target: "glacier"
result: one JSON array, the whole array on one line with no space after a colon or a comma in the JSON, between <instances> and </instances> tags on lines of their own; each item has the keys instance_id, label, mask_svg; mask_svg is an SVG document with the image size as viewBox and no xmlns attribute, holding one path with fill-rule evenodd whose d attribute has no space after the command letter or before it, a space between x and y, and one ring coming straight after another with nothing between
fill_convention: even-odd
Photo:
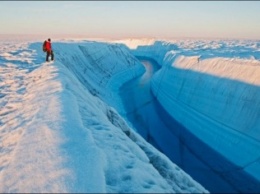
<instances>
[{"instance_id":1,"label":"glacier","mask_svg":"<svg viewBox=\"0 0 260 194\"><path fill-rule=\"evenodd\" d=\"M134 39L130 40L104 41L84 40L58 40L53 43L55 61L51 63L44 63L45 56L41 49L41 41L3 41L0 52L1 76L0 113L1 149L0 168L1 192L108 192L169 193L244 192L259 192L260 169L259 134L260 86L259 71L260 43L256 41L228 40L207 41L203 40L173 40Z\"/></svg>"},{"instance_id":2,"label":"glacier","mask_svg":"<svg viewBox=\"0 0 260 194\"><path fill-rule=\"evenodd\" d=\"M170 42L145 40L140 41L136 40L127 40L118 42L127 44L136 56L144 56L152 59L159 63L163 67L152 77L151 89L156 99L166 112L163 119L170 127L169 132L165 133L161 139L155 143L170 156L179 165L184 169L195 175L201 183L203 182L207 184L209 189L215 192L250 192L259 191L259 159L260 154L259 149L259 135L260 129L259 110L260 80L259 43L252 41L221 41L174 41ZM215 181L209 180L204 176L201 177L200 173L202 169ZM178 147L175 154L166 147L170 145L173 147ZM189 164L199 160L201 164ZM165 146L166 138L170 143ZM214 173L214 177L210 175L210 171ZM158 132L152 137L159 136ZM179 124L172 125L175 121ZM247 179L246 185L242 186ZM176 138L175 142L170 141ZM225 180L226 184L220 181ZM210 185L212 181L214 184Z\"/></svg>"}]
</instances>

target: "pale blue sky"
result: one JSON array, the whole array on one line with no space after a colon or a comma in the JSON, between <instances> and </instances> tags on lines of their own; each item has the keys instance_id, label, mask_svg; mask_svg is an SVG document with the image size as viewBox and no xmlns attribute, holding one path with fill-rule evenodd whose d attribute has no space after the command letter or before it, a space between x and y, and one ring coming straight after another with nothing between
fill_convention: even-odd
<instances>
[{"instance_id":1,"label":"pale blue sky","mask_svg":"<svg viewBox=\"0 0 260 194\"><path fill-rule=\"evenodd\" d=\"M95 1L49 1L40 1L4 2L0 1L0 34L41 34L50 36L67 34L78 35L84 35L87 37L110 38L145 37L168 38L188 37L209 38L239 38L260 39L260 2L254 1L236 1L225 2L223 1L201 1L197 2L191 1L145 1L141 2L135 1L105 1L101 2Z\"/></svg>"}]
</instances>

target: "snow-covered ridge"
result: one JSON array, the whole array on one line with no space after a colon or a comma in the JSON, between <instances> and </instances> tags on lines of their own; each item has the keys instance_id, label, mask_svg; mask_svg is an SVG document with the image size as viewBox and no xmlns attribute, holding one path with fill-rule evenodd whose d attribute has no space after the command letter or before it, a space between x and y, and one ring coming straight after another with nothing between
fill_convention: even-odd
<instances>
[{"instance_id":1,"label":"snow-covered ridge","mask_svg":"<svg viewBox=\"0 0 260 194\"><path fill-rule=\"evenodd\" d=\"M141 64L134 56L130 54L128 49L124 46L120 46L115 44L110 44L99 42L95 42L89 41L86 43L83 42L79 43L58 43L54 44L54 50L56 54L57 59L62 62L65 66L73 72L81 82L81 83L89 89L92 94L100 97L107 100L115 106L121 107L120 99L114 99L118 97L111 91L116 90L123 84L127 81L143 73L145 69ZM40 44L35 42L31 47L39 52Z\"/></svg>"},{"instance_id":2,"label":"snow-covered ridge","mask_svg":"<svg viewBox=\"0 0 260 194\"><path fill-rule=\"evenodd\" d=\"M116 111L103 102L98 96L107 95L106 87L118 87L118 80L112 81L113 75L122 74L120 80L128 80L142 72L142 67L138 67L136 59L130 56L121 62L128 52L112 45L104 45L92 43L88 45L60 43L54 46L56 59L55 63L42 63L45 57L41 54L41 43L35 43L29 46L7 50L3 49L0 54L1 63L0 67L1 73L1 94L0 98L1 110L0 136L2 144L0 163L0 192L124 192L143 192L147 193L188 192L208 192L166 157L155 149L129 127ZM134 71L129 76L124 73L129 68ZM26 49L27 55L21 55Z\"/></svg>"}]
</instances>

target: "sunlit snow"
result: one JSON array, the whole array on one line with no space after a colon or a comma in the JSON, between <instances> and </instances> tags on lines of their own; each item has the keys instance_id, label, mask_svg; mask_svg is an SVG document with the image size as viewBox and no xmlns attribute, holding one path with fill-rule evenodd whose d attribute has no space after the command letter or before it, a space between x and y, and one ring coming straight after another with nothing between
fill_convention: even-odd
<instances>
[{"instance_id":1,"label":"sunlit snow","mask_svg":"<svg viewBox=\"0 0 260 194\"><path fill-rule=\"evenodd\" d=\"M260 103L260 42L242 40L175 40L161 41L149 39L116 41L72 40L53 40L55 62L44 62L46 54L42 52L42 42L23 40L1 40L0 57L0 192L104 192L167 193L246 192L260 192L260 170L260 121L259 117Z\"/></svg>"}]
</instances>

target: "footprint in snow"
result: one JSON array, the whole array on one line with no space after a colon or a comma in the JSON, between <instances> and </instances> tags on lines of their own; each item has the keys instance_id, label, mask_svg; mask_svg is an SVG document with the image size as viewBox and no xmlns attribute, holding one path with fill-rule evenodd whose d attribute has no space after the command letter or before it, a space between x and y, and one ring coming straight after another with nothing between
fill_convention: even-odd
<instances>
[{"instance_id":1,"label":"footprint in snow","mask_svg":"<svg viewBox=\"0 0 260 194\"><path fill-rule=\"evenodd\" d=\"M2 98L6 96L6 94L0 93L0 98Z\"/></svg>"},{"instance_id":2,"label":"footprint in snow","mask_svg":"<svg viewBox=\"0 0 260 194\"><path fill-rule=\"evenodd\" d=\"M26 90L25 88L20 88L22 89L18 89L16 92L19 94L25 94Z\"/></svg>"}]
</instances>

